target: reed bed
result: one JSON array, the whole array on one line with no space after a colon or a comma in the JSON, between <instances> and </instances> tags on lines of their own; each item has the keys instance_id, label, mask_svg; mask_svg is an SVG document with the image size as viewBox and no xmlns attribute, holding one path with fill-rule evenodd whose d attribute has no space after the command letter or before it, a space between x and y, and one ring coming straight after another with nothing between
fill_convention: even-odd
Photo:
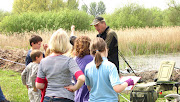
<instances>
[{"instance_id":1,"label":"reed bed","mask_svg":"<svg viewBox=\"0 0 180 102\"><path fill-rule=\"evenodd\" d=\"M119 50L123 53L127 55L131 55L154 54L160 54L173 53L180 52L180 26L175 26L177 27L160 27L148 28L150 27L143 28L139 28L133 29L135 28L129 28L125 29L115 30L118 36L119 46ZM15 48L27 50L30 48L29 43L29 39L32 34L36 34L42 37L43 38L43 42L41 43L48 43L49 40L53 32L56 32L52 30L53 31L47 31L27 32L23 33L17 34L19 33L14 33L11 35L4 34L0 34L0 48L3 49ZM88 36L92 39L96 37L96 34L99 32L93 31L76 31L74 35L79 36L83 35ZM68 35L70 35L71 31L67 31Z\"/></svg>"},{"instance_id":2,"label":"reed bed","mask_svg":"<svg viewBox=\"0 0 180 102\"><path fill-rule=\"evenodd\" d=\"M135 54L135 55L140 54L160 54L171 53L175 53L180 51L180 27L161 27L151 28L145 27L147 28L130 29L120 30L116 31L118 35L119 44L119 48L120 50L128 55Z\"/></svg>"}]
</instances>

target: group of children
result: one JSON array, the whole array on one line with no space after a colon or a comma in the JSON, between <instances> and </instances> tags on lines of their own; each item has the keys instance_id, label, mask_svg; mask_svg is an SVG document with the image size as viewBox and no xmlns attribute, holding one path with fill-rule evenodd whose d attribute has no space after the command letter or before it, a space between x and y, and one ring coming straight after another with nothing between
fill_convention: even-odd
<instances>
[{"instance_id":1,"label":"group of children","mask_svg":"<svg viewBox=\"0 0 180 102\"><path fill-rule=\"evenodd\" d=\"M134 84L133 80L129 79L124 82L120 81L116 66L107 59L108 52L106 43L103 39L98 37L91 41L91 39L87 36L73 37L76 41L70 43L73 44L73 50L72 51L75 57L69 56L68 57L67 53L72 47L70 44L68 35L63 29L58 29L51 37L48 46L44 46L46 53L45 55L39 50L41 46L42 41L41 37L37 35L33 35L30 40L31 50L29 50L26 60L26 67L22 73L21 72L22 77L22 81L24 85L26 85L30 102L75 102L118 102L118 93L124 90L128 86ZM75 82L76 83L72 84L72 77ZM75 91L75 97L73 96Z\"/></svg>"},{"instance_id":2,"label":"group of children","mask_svg":"<svg viewBox=\"0 0 180 102\"><path fill-rule=\"evenodd\" d=\"M28 52L26 57L25 64L26 62L26 67L21 74L22 82L26 86L28 90L28 94L30 102L40 102L41 99L41 102L43 102L43 97L40 97L45 95L45 90L41 90L37 89L35 85L35 81L37 76L38 67L40 62L45 56L40 50L41 45L42 41L43 41L41 37L37 35L32 35L30 39L29 40L31 48ZM45 50L47 49L47 45L44 46ZM46 83L46 80L45 81Z\"/></svg>"}]
</instances>

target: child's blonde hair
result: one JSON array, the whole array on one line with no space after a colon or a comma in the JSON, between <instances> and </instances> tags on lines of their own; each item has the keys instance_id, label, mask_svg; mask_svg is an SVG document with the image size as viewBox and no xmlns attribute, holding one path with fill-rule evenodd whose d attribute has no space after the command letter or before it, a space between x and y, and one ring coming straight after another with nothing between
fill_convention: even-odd
<instances>
[{"instance_id":1,"label":"child's blonde hair","mask_svg":"<svg viewBox=\"0 0 180 102\"><path fill-rule=\"evenodd\" d=\"M62 53L63 54L67 52L71 47L69 42L69 38L67 34L63 29L60 29L58 30L54 33L53 34L50 39L49 43L49 47L51 54L53 52L58 53Z\"/></svg>"},{"instance_id":2,"label":"child's blonde hair","mask_svg":"<svg viewBox=\"0 0 180 102\"><path fill-rule=\"evenodd\" d=\"M49 47L48 47L45 52L45 57L49 56L51 53Z\"/></svg>"}]
</instances>

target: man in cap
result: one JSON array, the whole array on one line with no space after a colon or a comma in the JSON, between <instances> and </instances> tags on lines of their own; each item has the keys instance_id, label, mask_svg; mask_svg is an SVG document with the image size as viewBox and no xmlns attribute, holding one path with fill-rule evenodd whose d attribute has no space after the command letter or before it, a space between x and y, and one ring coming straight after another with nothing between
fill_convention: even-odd
<instances>
[{"instance_id":1,"label":"man in cap","mask_svg":"<svg viewBox=\"0 0 180 102\"><path fill-rule=\"evenodd\" d=\"M108 27L110 26L107 26L105 21L103 17L96 17L93 21L91 25L91 26L94 25L95 29L100 33L96 36L99 37L100 37L104 39L107 44L107 45L109 49L108 53L108 57L107 57L109 61L110 61L116 65L118 72L119 74L119 66L118 51L118 40L117 35L113 30Z\"/></svg>"}]
</instances>

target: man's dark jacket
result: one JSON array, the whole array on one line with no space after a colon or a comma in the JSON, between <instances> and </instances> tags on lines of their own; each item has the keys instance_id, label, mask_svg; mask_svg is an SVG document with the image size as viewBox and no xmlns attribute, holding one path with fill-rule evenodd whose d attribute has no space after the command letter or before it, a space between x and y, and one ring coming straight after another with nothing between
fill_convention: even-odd
<instances>
[{"instance_id":1,"label":"man's dark jacket","mask_svg":"<svg viewBox=\"0 0 180 102\"><path fill-rule=\"evenodd\" d=\"M107 45L109 49L108 53L108 57L107 57L109 61L110 61L116 65L118 72L119 74L119 66L118 51L118 45L117 34L112 30L111 30L108 26L102 34L98 34L97 37L100 37L104 39L107 44Z\"/></svg>"}]
</instances>

